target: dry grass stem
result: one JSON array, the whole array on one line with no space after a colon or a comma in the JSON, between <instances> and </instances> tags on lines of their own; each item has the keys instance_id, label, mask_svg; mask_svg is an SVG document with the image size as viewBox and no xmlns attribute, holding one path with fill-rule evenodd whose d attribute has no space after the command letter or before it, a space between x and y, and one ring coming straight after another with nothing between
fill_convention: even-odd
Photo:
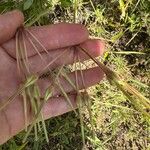
<instances>
[{"instance_id":1,"label":"dry grass stem","mask_svg":"<svg viewBox=\"0 0 150 150\"><path fill-rule=\"evenodd\" d=\"M92 59L106 75L108 80L111 82L109 83L114 83L123 93L131 102L135 108L136 109L149 118L150 118L150 114L143 109L140 105L142 104L147 110L150 110L150 107L149 100L143 96L135 89L128 84L121 78L123 76L120 76L101 63L95 58L91 57L93 56L89 54L87 50L81 47L79 47L84 53L90 57L90 59ZM135 97L137 97L137 99L133 98L131 98L133 97L129 95L131 94Z\"/></svg>"}]
</instances>

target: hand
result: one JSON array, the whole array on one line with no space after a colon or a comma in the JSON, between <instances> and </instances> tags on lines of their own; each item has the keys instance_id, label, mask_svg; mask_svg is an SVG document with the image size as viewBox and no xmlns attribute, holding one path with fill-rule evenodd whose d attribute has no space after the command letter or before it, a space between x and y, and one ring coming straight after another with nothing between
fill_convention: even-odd
<instances>
[{"instance_id":1,"label":"hand","mask_svg":"<svg viewBox=\"0 0 150 150\"><path fill-rule=\"evenodd\" d=\"M47 57L47 55L42 48L40 52L47 62L47 63L51 61L56 56L63 52L66 48L66 46L68 50L66 54L56 61L58 62L51 66L52 68L56 68L64 63L69 64L73 63L74 53L70 46L79 44L83 47L89 50L89 51L94 57L102 54L104 50L104 42L97 40L92 40L88 39L88 32L85 27L81 25L64 23L39 27L33 27L27 28L34 34L49 52L51 58ZM0 16L0 106L5 102L7 98L11 96L14 92L18 88L21 81L17 72L16 58L15 49L15 34L17 29L23 24L24 18L22 13L18 11L13 11ZM22 100L18 97L0 112L0 144L2 144L22 130L24 129L24 119L23 104ZM71 109L64 97L58 97L56 98L51 98L44 107L42 111L45 119L63 114L71 110ZM103 73L99 68L95 67L96 68L89 69L83 72L85 77L85 81L86 87L92 86L98 82L103 78ZM41 70L44 66L44 64L30 44L28 44L27 49L29 62L31 65L31 69L33 73ZM43 80L39 85L42 90L46 89L51 82L48 80ZM74 91L69 84L62 80L61 81L66 92ZM76 95L71 95L69 96L74 107L76 108ZM89 58L79 51L80 59L85 60ZM69 76L72 80L75 80L74 73L70 73ZM61 92L55 88L54 95L58 94ZM80 84L80 89L82 89L84 85Z\"/></svg>"}]
</instances>

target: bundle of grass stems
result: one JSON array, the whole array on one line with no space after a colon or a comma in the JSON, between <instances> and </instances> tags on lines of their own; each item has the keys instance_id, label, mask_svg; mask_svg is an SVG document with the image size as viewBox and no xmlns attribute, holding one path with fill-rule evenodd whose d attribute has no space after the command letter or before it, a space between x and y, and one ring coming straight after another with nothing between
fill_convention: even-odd
<instances>
[{"instance_id":1,"label":"bundle of grass stems","mask_svg":"<svg viewBox=\"0 0 150 150\"><path fill-rule=\"evenodd\" d=\"M46 102L52 97L53 93L54 86L59 88L61 92L61 96L64 96L69 105L80 118L82 138L83 143L84 147L85 145L84 124L82 110L83 102L86 106L90 117L90 121L92 128L93 132L93 136L95 136L94 128L92 118L90 99L90 95L89 95L85 85L84 77L81 64L80 58L77 51L80 51L88 56L90 60L92 60L105 74L110 83L114 85L123 92L123 93L131 103L136 110L140 113L145 116L147 121L150 121L150 113L149 115L150 107L150 101L134 88L124 81L123 76L119 75L115 72L110 69L102 63L96 58L93 58L91 54L85 49L78 45L74 46L74 51L75 55L74 59L75 71L75 84L70 78L67 74L65 69L65 65L63 65L54 70L51 70L50 67L53 63L67 52L67 49L48 63L48 65L40 53L38 49L38 45L49 55L48 51L46 49L33 33L29 30L23 27L19 28L16 34L16 54L17 64L18 70L21 76L23 76L23 83L19 86L17 91L10 97L6 99L5 103L0 106L0 111L4 109L8 105L14 101L17 96L22 96L23 103L24 107L24 111L25 127L26 134L22 142L27 142L27 137L29 136L31 131L34 130L35 136L35 140L38 140L38 135L39 131L43 130L47 142L49 141L48 134L46 128L46 126L42 112L42 109ZM30 65L27 56L27 43L25 42L29 42L33 48L45 64L45 67L41 71L34 73L30 70ZM76 97L78 107L78 111L74 109L71 102L60 81L60 77L63 77L73 88L77 96ZM51 80L51 84L49 86L45 91L43 96L37 82L40 80L43 80L43 78L48 78ZM27 124L28 117L27 113L30 108L32 113L33 118L30 125ZM79 82L78 77L79 73L81 77L84 89L80 90L79 87ZM78 62L78 66L76 65Z\"/></svg>"}]
</instances>

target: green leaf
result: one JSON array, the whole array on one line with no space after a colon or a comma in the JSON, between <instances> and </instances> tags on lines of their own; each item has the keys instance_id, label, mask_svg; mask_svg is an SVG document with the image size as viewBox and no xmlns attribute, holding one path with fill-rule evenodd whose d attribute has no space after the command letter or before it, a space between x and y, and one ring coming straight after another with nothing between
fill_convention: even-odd
<instances>
[{"instance_id":1,"label":"green leaf","mask_svg":"<svg viewBox=\"0 0 150 150\"><path fill-rule=\"evenodd\" d=\"M123 35L124 33L125 32L121 31L115 34L115 35L111 37L111 40L113 43L120 39Z\"/></svg>"},{"instance_id":2,"label":"green leaf","mask_svg":"<svg viewBox=\"0 0 150 150\"><path fill-rule=\"evenodd\" d=\"M119 0L120 9L122 13L121 16L121 18L124 18L125 16L125 5L124 0Z\"/></svg>"},{"instance_id":3,"label":"green leaf","mask_svg":"<svg viewBox=\"0 0 150 150\"><path fill-rule=\"evenodd\" d=\"M29 142L26 142L24 143L20 146L18 146L20 147L15 150L23 150L27 144Z\"/></svg>"},{"instance_id":4,"label":"green leaf","mask_svg":"<svg viewBox=\"0 0 150 150\"><path fill-rule=\"evenodd\" d=\"M33 3L33 0L26 0L23 6L23 10L26 10L30 8Z\"/></svg>"},{"instance_id":5,"label":"green leaf","mask_svg":"<svg viewBox=\"0 0 150 150\"><path fill-rule=\"evenodd\" d=\"M71 0L60 0L61 4L62 7L67 8L65 7L70 7L72 3Z\"/></svg>"}]
</instances>

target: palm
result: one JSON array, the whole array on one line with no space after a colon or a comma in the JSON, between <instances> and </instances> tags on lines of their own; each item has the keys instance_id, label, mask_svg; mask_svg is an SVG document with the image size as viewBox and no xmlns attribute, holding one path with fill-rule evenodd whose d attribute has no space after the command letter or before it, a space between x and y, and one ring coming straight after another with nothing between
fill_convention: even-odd
<instances>
[{"instance_id":1,"label":"palm","mask_svg":"<svg viewBox=\"0 0 150 150\"><path fill-rule=\"evenodd\" d=\"M60 24L56 25L41 27L30 28L29 30L34 33L44 46L49 52L49 58L47 55L41 48L40 53L47 63L51 61L55 57L60 54L67 48L67 53L58 60L57 60L55 64L50 67L55 68L65 63L66 64L73 63L74 51L70 48L74 45L82 43L82 46L90 50L90 52L93 56L97 56L102 53L101 49L103 49L103 43L97 40L88 40L88 35L87 31L84 27L80 25L68 24ZM8 29L13 32L8 31L4 31L3 37L0 36L0 41L1 45L0 50L0 74L1 72L0 81L0 104L3 104L9 96L11 96L18 88L21 81L20 77L17 72L17 64L15 55L15 40L14 36L17 28L22 24L23 19L18 20L23 16L18 11L13 14L13 22L16 18L16 25ZM0 123L1 121L0 128L0 143L7 141L11 137L18 133L20 130L24 129L24 119L23 106L21 98L17 97L17 98L0 112ZM53 98L43 107L43 112L45 119L51 117L59 115L64 113L70 111L70 108L67 103L63 97ZM32 44L27 44L27 49L30 68L33 72L38 72L44 67L45 63L41 60L36 52L31 45ZM92 85L100 81L103 75L103 73L97 68L87 70L83 72L86 74L85 82L87 87ZM39 83L42 92L51 83L47 79ZM61 80L63 86L66 92L74 91L69 84ZM75 108L76 106L75 99L75 95L70 95L70 98ZM7 18L5 15L5 20L1 15L0 18L1 22L7 23ZM87 57L79 53L82 60L88 59ZM74 81L74 72L68 75ZM53 94L59 94L59 90L55 89ZM8 16L9 21L12 19ZM91 75L94 77L91 79ZM7 32L10 33L8 36ZM61 36L59 35L61 31ZM82 88L82 85L79 86Z\"/></svg>"},{"instance_id":2,"label":"palm","mask_svg":"<svg viewBox=\"0 0 150 150\"><path fill-rule=\"evenodd\" d=\"M0 103L5 103L5 99L7 98L17 89L20 82L20 81L17 74L16 73L17 70L16 65L16 61L9 56L5 51L4 49L0 48L0 58L1 56L0 65L0 73L1 71L0 82L1 80L0 89L1 93L0 94L1 99ZM0 119L2 124L0 125L3 130L2 134L6 139L10 136L8 135L13 135L18 131L16 130L20 130L20 128L18 127L22 126L22 122L24 122L22 119L23 115L22 108L21 110L22 104L18 97L14 102L9 105L2 111L1 110L1 115Z\"/></svg>"}]
</instances>

